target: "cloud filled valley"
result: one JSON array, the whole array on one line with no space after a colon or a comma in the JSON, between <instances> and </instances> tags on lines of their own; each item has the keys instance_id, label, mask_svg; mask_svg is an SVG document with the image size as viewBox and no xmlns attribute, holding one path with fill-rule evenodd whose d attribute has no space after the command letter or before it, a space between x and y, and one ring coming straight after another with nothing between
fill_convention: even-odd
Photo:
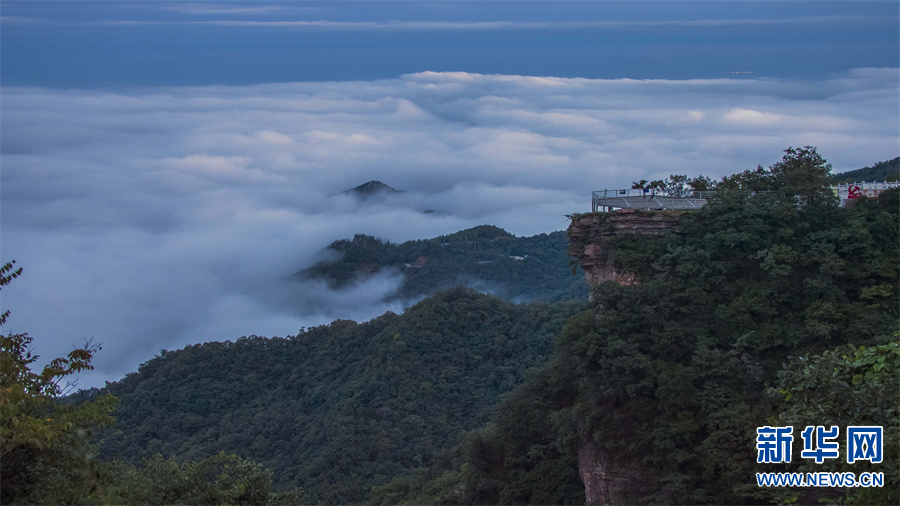
<instances>
[{"instance_id":1,"label":"cloud filled valley","mask_svg":"<svg viewBox=\"0 0 900 506\"><path fill-rule=\"evenodd\" d=\"M2 99L2 261L16 260L25 273L3 292L3 308L13 311L7 329L34 335L37 353L46 358L60 356L87 337L104 345L95 360L96 371L82 376L81 387L119 378L160 351L198 342L234 339L246 334L283 335L339 318L365 320L389 310L401 312L404 304L382 302L400 285L397 277L386 273L344 290L331 290L322 282L286 283L283 278L317 261L329 242L363 233L400 241L446 234L481 224L497 225L516 235L531 235L566 228L565 214L590 210L590 190L630 187L632 181L678 174L721 176L777 161L788 146L815 145L839 173L897 157L898 69L859 69L824 80L731 79L715 80L602 80L424 72L390 80L167 88L84 90L4 87ZM370 180L380 180L404 192L365 204L341 192Z\"/></svg>"}]
</instances>

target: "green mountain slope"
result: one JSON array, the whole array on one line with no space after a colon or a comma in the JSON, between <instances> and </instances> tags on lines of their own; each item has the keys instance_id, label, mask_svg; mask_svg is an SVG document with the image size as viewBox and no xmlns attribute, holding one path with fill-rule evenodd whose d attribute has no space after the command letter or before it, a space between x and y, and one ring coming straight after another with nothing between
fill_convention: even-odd
<instances>
[{"instance_id":1,"label":"green mountain slope","mask_svg":"<svg viewBox=\"0 0 900 506\"><path fill-rule=\"evenodd\" d=\"M523 302L536 301L583 300L588 296L581 275L573 275L569 265L567 235L561 231L528 237L517 237L497 227L485 225L430 239L394 244L374 237L358 234L351 240L335 241L328 248L339 254L338 260L321 262L294 275L296 279L324 279L334 287L341 287L385 269L390 269L403 274L404 280L397 297L404 299L420 297L456 286L469 286L484 292L488 292L510 301Z\"/></svg>"},{"instance_id":2,"label":"green mountain slope","mask_svg":"<svg viewBox=\"0 0 900 506\"><path fill-rule=\"evenodd\" d=\"M886 181L895 181L900 179L900 156L891 160L879 162L872 166L840 173L834 174L832 178L834 182L839 183Z\"/></svg>"},{"instance_id":3,"label":"green mountain slope","mask_svg":"<svg viewBox=\"0 0 900 506\"><path fill-rule=\"evenodd\" d=\"M164 353L141 365L140 370L102 389L121 398L115 427L101 434L101 454L107 458L118 456L131 462L158 452L181 459L199 459L223 451L259 462L273 471L276 485L304 488L304 503L357 503L368 499L372 486L386 483L394 476L422 466L430 466L467 431L485 424L503 394L522 382L526 370L543 364L550 352L552 339L578 304L515 305L459 287L424 300L401 315L389 313L367 323L338 321L285 338L244 337L234 342L211 342ZM81 397L99 393L82 392Z\"/></svg>"}]
</instances>

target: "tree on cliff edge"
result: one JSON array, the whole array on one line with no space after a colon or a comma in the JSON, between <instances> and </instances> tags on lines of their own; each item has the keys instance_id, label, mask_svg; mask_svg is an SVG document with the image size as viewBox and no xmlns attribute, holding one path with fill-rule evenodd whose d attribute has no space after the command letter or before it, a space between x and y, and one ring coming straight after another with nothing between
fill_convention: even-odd
<instances>
[{"instance_id":1,"label":"tree on cliff edge","mask_svg":"<svg viewBox=\"0 0 900 506\"><path fill-rule=\"evenodd\" d=\"M802 148L787 148L781 161L775 163L767 169L760 166L752 170L748 170L723 178L716 189L726 191L751 192L775 192L796 199L794 203L799 205L816 207L837 205L836 197L830 188L832 167L817 151L816 147L806 146Z\"/></svg>"}]
</instances>

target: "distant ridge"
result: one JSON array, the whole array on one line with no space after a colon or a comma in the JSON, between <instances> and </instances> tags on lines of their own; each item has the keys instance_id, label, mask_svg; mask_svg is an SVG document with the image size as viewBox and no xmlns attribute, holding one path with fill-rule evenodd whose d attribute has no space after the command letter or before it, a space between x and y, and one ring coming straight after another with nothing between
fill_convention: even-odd
<instances>
[{"instance_id":1,"label":"distant ridge","mask_svg":"<svg viewBox=\"0 0 900 506\"><path fill-rule=\"evenodd\" d=\"M832 176L835 183L844 183L868 181L890 181L900 179L900 156L893 159L877 163L871 167L866 167L836 174Z\"/></svg>"},{"instance_id":2,"label":"distant ridge","mask_svg":"<svg viewBox=\"0 0 900 506\"><path fill-rule=\"evenodd\" d=\"M402 275L403 281L394 297L398 300L412 300L458 286L467 286L515 302L582 300L588 297L588 289L582 278L573 274L569 266L567 233L560 231L528 237L518 237L497 226L483 225L450 234L397 244L364 234L355 234L353 238L333 242L328 249L335 253L330 260L324 260L291 276L298 281L313 279L325 281L331 288L339 289L366 279L375 273L384 270Z\"/></svg>"},{"instance_id":3,"label":"distant ridge","mask_svg":"<svg viewBox=\"0 0 900 506\"><path fill-rule=\"evenodd\" d=\"M354 195L359 197L365 199L375 196L387 195L391 194L402 193L402 191L394 188L380 181L373 180L341 193Z\"/></svg>"}]
</instances>

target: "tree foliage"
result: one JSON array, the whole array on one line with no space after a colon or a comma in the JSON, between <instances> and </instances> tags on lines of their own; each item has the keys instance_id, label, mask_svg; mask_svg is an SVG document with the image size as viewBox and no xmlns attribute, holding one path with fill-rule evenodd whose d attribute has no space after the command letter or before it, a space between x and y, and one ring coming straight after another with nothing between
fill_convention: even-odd
<instances>
[{"instance_id":1,"label":"tree foliage","mask_svg":"<svg viewBox=\"0 0 900 506\"><path fill-rule=\"evenodd\" d=\"M465 435L460 442L445 458L431 466L394 478L389 484L373 487L372 502L378 504L579 504L584 502L584 489L578 474L575 446L559 437L566 432L557 413L571 406L576 392L574 379L563 364L554 364L536 371L519 387L505 396L497 407L490 423Z\"/></svg>"},{"instance_id":2,"label":"tree foliage","mask_svg":"<svg viewBox=\"0 0 900 506\"><path fill-rule=\"evenodd\" d=\"M0 482L2 486L2 501L7 504L21 502L51 503L56 502L83 502L94 492L97 479L93 456L87 441L91 428L112 423L111 411L116 400L108 394L77 405L65 405L58 402L62 392L60 382L70 374L94 368L90 363L93 355L100 347L88 343L70 352L67 356L54 359L39 372L32 371L31 366L39 357L31 352L32 338L28 334L0 334L0 460ZM21 268L13 271L13 261L0 268L0 286L5 286L22 272ZM3 314L4 323L9 315L8 311Z\"/></svg>"},{"instance_id":3,"label":"tree foliage","mask_svg":"<svg viewBox=\"0 0 900 506\"><path fill-rule=\"evenodd\" d=\"M635 273L637 283L625 287L610 282L594 287L592 309L571 318L559 338L544 375L569 381L548 391L528 382L507 398L530 390L529 403L548 407L541 421L509 420L500 411L471 444L476 451L486 441L508 441L520 433L537 435L549 419L554 430L529 440L529 447L554 448L561 460L570 459L589 442L598 442L609 457L609 469L635 464L641 473L624 487L651 486L636 502L693 503L767 503L783 493L756 486L754 472L763 471L756 462L755 427L772 423L782 411L784 421L883 425L895 435L898 371L891 348L880 347L898 327L898 276L900 207L896 189L844 210L828 187L828 163L812 148L788 149L780 163L726 177L716 184L717 194L704 209L683 215L676 233L612 241L619 247L613 259L617 268ZM511 487L507 477L527 470L526 451L519 447L514 458L483 459L484 452L472 451L453 468L459 478L480 468L481 485L501 492ZM879 492L843 491L823 493L828 499L845 493L847 501L866 502ZM787 403L766 393L779 382L795 396ZM814 357L808 367L783 366L790 356ZM896 450L880 470L896 473ZM483 502L502 502L498 494L479 496ZM866 346L849 353L847 343ZM433 483L425 482L418 490L434 490ZM512 487L525 497L529 487ZM840 417L834 409L849 406ZM814 502L815 491L802 497Z\"/></svg>"},{"instance_id":4,"label":"tree foliage","mask_svg":"<svg viewBox=\"0 0 900 506\"><path fill-rule=\"evenodd\" d=\"M553 336L579 304L514 305L467 289L452 289L422 301L401 315L389 313L368 322L337 321L285 338L244 337L234 342L213 342L164 353L142 365L138 371L98 392L83 392L84 397L110 391L121 398L117 425L103 432L100 442L103 456L120 457L134 464L159 452L166 457L191 460L222 451L257 461L273 471L276 487L303 487L305 503L356 503L368 500L372 486L384 484L409 470L436 465L463 433L484 425L502 395L522 382L528 369L542 365L550 354Z\"/></svg>"},{"instance_id":5,"label":"tree foliage","mask_svg":"<svg viewBox=\"0 0 900 506\"><path fill-rule=\"evenodd\" d=\"M840 458L828 459L821 465L807 463L798 467L803 472L883 472L885 479L884 487L862 488L847 490L845 504L896 504L900 499L900 461L897 455L900 443L900 385L897 378L900 373L900 333L894 333L894 341L881 345L855 347L851 345L841 346L818 355L794 358L778 372L778 386L769 389L770 394L783 396L784 406L776 421L781 426L805 427L810 426L878 426L884 429L883 450L888 457L881 463L857 462L851 465L846 462L846 441L841 441Z\"/></svg>"},{"instance_id":6,"label":"tree foliage","mask_svg":"<svg viewBox=\"0 0 900 506\"><path fill-rule=\"evenodd\" d=\"M11 281L13 279L17 278L22 272L22 268L14 269L15 260L8 262L1 267L0 268L0 287L8 285ZM0 325L5 324L10 314L8 310L0 314Z\"/></svg>"},{"instance_id":7,"label":"tree foliage","mask_svg":"<svg viewBox=\"0 0 900 506\"><path fill-rule=\"evenodd\" d=\"M302 502L302 491L294 490L276 494L272 490L272 472L257 463L221 452L215 455L196 461L180 462L173 458L165 459L159 453L144 459L138 467L128 465L118 461L106 465L103 470L108 483L105 489L104 502L113 504L182 505L245 505L294 504Z\"/></svg>"},{"instance_id":8,"label":"tree foliage","mask_svg":"<svg viewBox=\"0 0 900 506\"><path fill-rule=\"evenodd\" d=\"M694 178L684 175L671 175L663 180L658 180L648 181L643 179L632 183L632 189L638 189L650 192L660 192L674 196L685 196L693 192L706 191L715 190L716 182L706 176L700 175Z\"/></svg>"}]
</instances>

